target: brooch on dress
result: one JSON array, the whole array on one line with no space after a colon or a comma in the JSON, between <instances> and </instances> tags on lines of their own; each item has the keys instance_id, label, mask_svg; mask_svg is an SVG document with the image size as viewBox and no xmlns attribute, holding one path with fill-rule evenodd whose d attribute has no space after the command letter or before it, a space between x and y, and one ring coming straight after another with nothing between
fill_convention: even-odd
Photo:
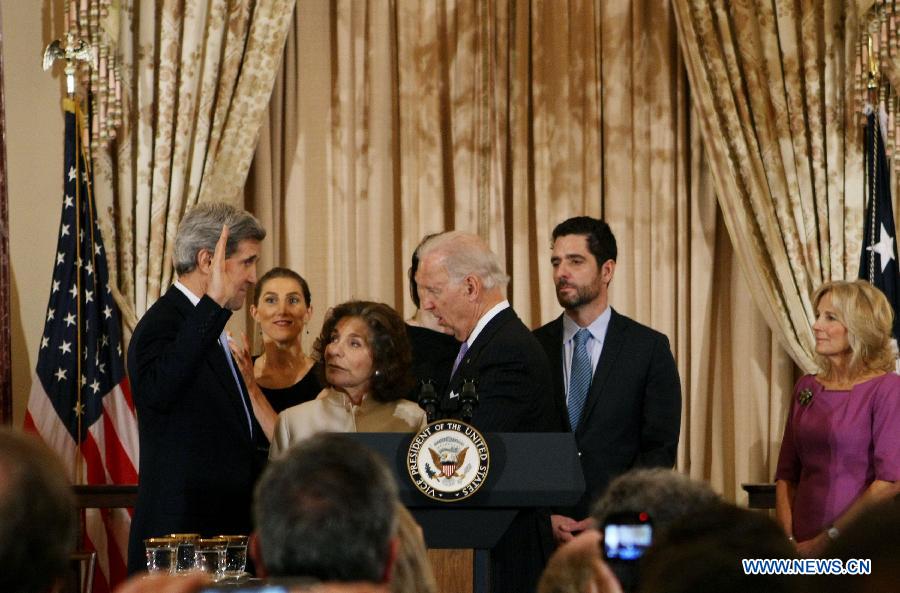
<instances>
[{"instance_id":1,"label":"brooch on dress","mask_svg":"<svg viewBox=\"0 0 900 593\"><path fill-rule=\"evenodd\" d=\"M801 405L806 406L811 402L813 398L813 394L812 390L807 388L803 390L799 393L798 400Z\"/></svg>"}]
</instances>

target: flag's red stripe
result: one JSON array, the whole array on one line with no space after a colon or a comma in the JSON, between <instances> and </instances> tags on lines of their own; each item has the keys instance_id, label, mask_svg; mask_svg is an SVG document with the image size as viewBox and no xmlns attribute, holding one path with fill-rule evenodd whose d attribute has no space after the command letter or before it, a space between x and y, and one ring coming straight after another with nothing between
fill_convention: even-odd
<instances>
[{"instance_id":1,"label":"flag's red stripe","mask_svg":"<svg viewBox=\"0 0 900 593\"><path fill-rule=\"evenodd\" d=\"M102 569L98 560L94 573L93 588L93 593L110 593L110 588L109 583ZM96 552L96 548L88 535L85 534L83 542L84 548L88 551L92 551Z\"/></svg>"},{"instance_id":2,"label":"flag's red stripe","mask_svg":"<svg viewBox=\"0 0 900 593\"><path fill-rule=\"evenodd\" d=\"M119 547L119 541L117 538L112 525L115 519L110 510L103 510L103 515L104 525L106 529L108 554L109 572L109 581L115 586L127 579L127 562L124 550Z\"/></svg>"},{"instance_id":3,"label":"flag's red stripe","mask_svg":"<svg viewBox=\"0 0 900 593\"><path fill-rule=\"evenodd\" d=\"M40 434L33 419L31 415L30 411L26 411L26 414L24 419L23 426L24 431L35 434Z\"/></svg>"},{"instance_id":4,"label":"flag's red stripe","mask_svg":"<svg viewBox=\"0 0 900 593\"><path fill-rule=\"evenodd\" d=\"M85 462L85 468L87 480L87 484L94 485L108 484L106 477L100 452L96 442L92 434L88 432L81 446L81 452Z\"/></svg>"},{"instance_id":5,"label":"flag's red stripe","mask_svg":"<svg viewBox=\"0 0 900 593\"><path fill-rule=\"evenodd\" d=\"M105 446L106 468L113 484L137 484L138 475L118 436L113 419L104 409L102 416Z\"/></svg>"},{"instance_id":6,"label":"flag's red stripe","mask_svg":"<svg viewBox=\"0 0 900 593\"><path fill-rule=\"evenodd\" d=\"M136 415L135 407L130 389L130 384L127 379L123 379L119 385L121 388L126 402L133 415Z\"/></svg>"}]
</instances>

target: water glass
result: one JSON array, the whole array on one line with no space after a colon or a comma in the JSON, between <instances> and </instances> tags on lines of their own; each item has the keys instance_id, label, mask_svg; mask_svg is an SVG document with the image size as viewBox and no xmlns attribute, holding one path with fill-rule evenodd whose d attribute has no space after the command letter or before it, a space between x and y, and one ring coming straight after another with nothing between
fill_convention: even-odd
<instances>
[{"instance_id":1,"label":"water glass","mask_svg":"<svg viewBox=\"0 0 900 593\"><path fill-rule=\"evenodd\" d=\"M223 537L215 537L211 538L201 538L197 540L196 547L196 566L201 570L211 575L216 579L220 579L223 575L225 567L225 557L228 540Z\"/></svg>"},{"instance_id":2,"label":"water glass","mask_svg":"<svg viewBox=\"0 0 900 593\"><path fill-rule=\"evenodd\" d=\"M147 569L150 574L157 574L170 573L173 569L177 542L173 538L165 537L158 537L154 538L149 538L144 540L146 555Z\"/></svg>"},{"instance_id":3,"label":"water glass","mask_svg":"<svg viewBox=\"0 0 900 593\"><path fill-rule=\"evenodd\" d=\"M244 535L227 535L222 537L227 540L227 545L225 551L225 557L224 576L228 578L236 578L245 575L247 555L247 548L248 536Z\"/></svg>"},{"instance_id":4,"label":"water glass","mask_svg":"<svg viewBox=\"0 0 900 593\"><path fill-rule=\"evenodd\" d=\"M176 573L188 572L194 569L196 565L196 545L200 535L195 533L191 534L185 533L183 534L171 534L168 536L176 541L175 568Z\"/></svg>"}]
</instances>

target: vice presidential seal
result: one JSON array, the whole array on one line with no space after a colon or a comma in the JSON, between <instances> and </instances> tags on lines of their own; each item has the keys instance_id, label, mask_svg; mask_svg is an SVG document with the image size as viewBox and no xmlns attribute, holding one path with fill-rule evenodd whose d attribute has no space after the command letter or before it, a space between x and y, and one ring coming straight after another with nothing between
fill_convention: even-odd
<instances>
[{"instance_id":1,"label":"vice presidential seal","mask_svg":"<svg viewBox=\"0 0 900 593\"><path fill-rule=\"evenodd\" d=\"M439 420L428 425L413 438L408 451L407 466L410 477L417 488L428 497L445 502L452 502L465 499L475 493L483 484L488 474L490 463L490 453L482 434L469 424L453 420Z\"/></svg>"}]
</instances>

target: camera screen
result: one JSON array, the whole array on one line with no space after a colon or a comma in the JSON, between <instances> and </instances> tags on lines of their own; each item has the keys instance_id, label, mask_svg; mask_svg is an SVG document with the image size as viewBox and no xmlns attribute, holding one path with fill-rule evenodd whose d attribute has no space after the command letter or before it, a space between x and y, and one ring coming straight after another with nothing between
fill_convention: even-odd
<instances>
[{"instance_id":1,"label":"camera screen","mask_svg":"<svg viewBox=\"0 0 900 593\"><path fill-rule=\"evenodd\" d=\"M605 525L603 537L604 554L607 559L614 560L632 561L640 558L652 541L652 526L648 524L619 524L613 523Z\"/></svg>"}]
</instances>

